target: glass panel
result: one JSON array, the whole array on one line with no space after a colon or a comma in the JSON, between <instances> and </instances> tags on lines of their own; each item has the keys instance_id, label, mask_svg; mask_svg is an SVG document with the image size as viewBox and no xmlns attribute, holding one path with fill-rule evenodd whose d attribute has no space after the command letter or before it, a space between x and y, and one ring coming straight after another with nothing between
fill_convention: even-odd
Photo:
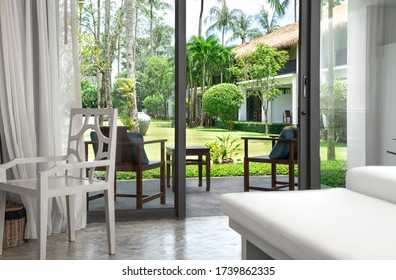
<instances>
[{"instance_id":1,"label":"glass panel","mask_svg":"<svg viewBox=\"0 0 396 280\"><path fill-rule=\"evenodd\" d=\"M119 121L116 171L117 169L116 210L129 210L161 208L173 208L169 213L175 213L175 192L165 186L166 200L159 198L161 178L165 181L166 172L157 164L166 157L161 155L161 139L166 140L162 152L165 153L166 146L174 146L175 132L174 126L175 108L175 7L175 1L133 1L93 0L91 1L80 1L79 6L80 41L82 78L83 106L116 107L119 112ZM137 162L139 157L138 149L124 144L133 139L141 139L130 133L134 130L133 107L137 105L139 129L145 141L156 142L144 144L142 157L143 183L143 204L139 207L138 199L130 196L139 195L137 186L139 181ZM103 199L99 198L89 202L89 212L103 211ZM131 97L136 94L136 105ZM167 216L161 212L157 212L162 216ZM97 96L101 97L98 102ZM127 130L131 125L132 129Z\"/></svg>"},{"instance_id":2,"label":"glass panel","mask_svg":"<svg viewBox=\"0 0 396 280\"><path fill-rule=\"evenodd\" d=\"M394 27L396 22L396 1L352 0L346 1L322 0L321 29L321 100L320 104L321 114L321 143L320 147L321 163L321 183L332 186L344 186L345 170L355 166L374 165L395 165L396 157L386 151L396 151L396 141L391 141L396 135L396 127L394 126L396 99L393 89L396 82L393 76L396 71L396 31Z\"/></svg>"}]
</instances>

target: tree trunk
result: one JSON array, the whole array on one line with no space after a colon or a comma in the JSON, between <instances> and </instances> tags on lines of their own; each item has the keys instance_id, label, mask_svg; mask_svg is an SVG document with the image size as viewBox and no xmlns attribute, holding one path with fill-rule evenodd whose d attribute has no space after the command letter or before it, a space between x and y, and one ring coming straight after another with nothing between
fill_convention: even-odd
<instances>
[{"instance_id":1,"label":"tree trunk","mask_svg":"<svg viewBox=\"0 0 396 280\"><path fill-rule=\"evenodd\" d=\"M150 41L150 52L152 56L154 55L153 42L153 0L150 0L150 14L149 25Z\"/></svg>"},{"instance_id":2,"label":"tree trunk","mask_svg":"<svg viewBox=\"0 0 396 280\"><path fill-rule=\"evenodd\" d=\"M199 21L198 36L202 36L202 20L204 5L204 0L201 0L201 6L200 10Z\"/></svg>"},{"instance_id":3,"label":"tree trunk","mask_svg":"<svg viewBox=\"0 0 396 280\"><path fill-rule=\"evenodd\" d=\"M107 108L111 108L112 106L111 95L111 62L112 62L110 54L110 42L109 38L110 32L110 27L111 7L110 0L105 0L105 17L104 38L103 42L104 48L105 62L106 64L104 73L102 77L102 86L104 90L104 95L106 99L105 104Z\"/></svg>"},{"instance_id":4,"label":"tree trunk","mask_svg":"<svg viewBox=\"0 0 396 280\"><path fill-rule=\"evenodd\" d=\"M134 47L135 43L134 32L134 15L135 11L134 8L135 4L135 0L125 0L125 16L126 20L125 40L127 68L127 77L133 80L134 84L130 93L131 105L129 109L129 114L131 119L135 124L134 130L139 132L139 126L137 110L136 88L135 77L135 70Z\"/></svg>"},{"instance_id":5,"label":"tree trunk","mask_svg":"<svg viewBox=\"0 0 396 280\"><path fill-rule=\"evenodd\" d=\"M265 133L267 136L269 132L268 121L268 105L269 105L267 100L262 96L261 95L262 108L264 115L265 129Z\"/></svg>"},{"instance_id":6,"label":"tree trunk","mask_svg":"<svg viewBox=\"0 0 396 280\"><path fill-rule=\"evenodd\" d=\"M96 37L95 35L97 46L100 46L100 42L101 38L100 37L101 17L101 0L98 0L97 3L97 24ZM97 75L96 79L97 87L98 107L99 108L103 108L104 106L104 101L102 97L101 87L100 84L101 86L100 78L101 80L100 72L101 71L97 70Z\"/></svg>"},{"instance_id":7,"label":"tree trunk","mask_svg":"<svg viewBox=\"0 0 396 280\"><path fill-rule=\"evenodd\" d=\"M328 3L329 6L328 11L328 29L327 33L328 45L328 72L327 79L328 89L327 112L328 134L327 138L328 142L327 153L327 160L336 160L335 149L335 126L334 103L334 45L333 22L333 14L334 0L329 0Z\"/></svg>"}]
</instances>

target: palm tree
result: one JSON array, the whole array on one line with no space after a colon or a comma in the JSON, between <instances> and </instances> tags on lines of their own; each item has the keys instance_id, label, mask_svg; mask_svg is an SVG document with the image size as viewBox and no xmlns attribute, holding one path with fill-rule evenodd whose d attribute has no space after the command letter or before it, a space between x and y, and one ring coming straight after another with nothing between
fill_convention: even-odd
<instances>
[{"instance_id":1,"label":"palm tree","mask_svg":"<svg viewBox=\"0 0 396 280\"><path fill-rule=\"evenodd\" d=\"M231 42L235 40L240 38L242 42L242 44L246 42L246 40L250 40L257 37L261 35L260 30L257 28L252 28L253 22L255 18L253 16L249 16L244 13L241 13L236 19L235 21L231 22L231 26L233 34L232 35L227 41L227 42Z\"/></svg>"},{"instance_id":2,"label":"palm tree","mask_svg":"<svg viewBox=\"0 0 396 280\"><path fill-rule=\"evenodd\" d=\"M235 21L238 15L243 12L237 9L234 9L230 11L226 3L226 0L217 0L221 5L221 7L213 6L209 11L209 16L205 19L204 23L209 22L213 24L207 29L207 35L213 34L215 30L221 32L221 42L224 47L224 38L227 31L231 29L231 22Z\"/></svg>"},{"instance_id":3,"label":"palm tree","mask_svg":"<svg viewBox=\"0 0 396 280\"><path fill-rule=\"evenodd\" d=\"M191 73L196 71L198 68L200 71L201 85L202 92L202 96L204 95L206 88L210 86L213 80L213 76L219 72L219 68L225 69L225 67L221 67L221 65L224 65L225 57L224 53L227 49L222 45L218 41L218 40L214 35L210 35L206 40L201 36L193 36L190 40L187 45L187 55L189 58L187 59L190 70ZM201 117L201 126L203 124L205 117L204 111Z\"/></svg>"},{"instance_id":4,"label":"palm tree","mask_svg":"<svg viewBox=\"0 0 396 280\"><path fill-rule=\"evenodd\" d=\"M279 26L277 23L277 16L275 11L270 19L270 17L269 12L262 6L260 11L259 12L255 17L256 20L260 26L260 27L264 29L264 34L272 33L273 32L280 27Z\"/></svg>"},{"instance_id":5,"label":"palm tree","mask_svg":"<svg viewBox=\"0 0 396 280\"><path fill-rule=\"evenodd\" d=\"M153 43L153 33L154 15L154 10L168 10L172 8L172 6L168 3L164 1L156 0L148 0L149 6L149 23L150 43L150 47L152 55L154 54Z\"/></svg>"},{"instance_id":6,"label":"palm tree","mask_svg":"<svg viewBox=\"0 0 396 280\"><path fill-rule=\"evenodd\" d=\"M277 15L281 16L285 15L285 13L287 8L291 2L291 0L282 0L284 1L278 0L267 0L267 3L271 5ZM294 21L297 22L297 8L298 0L294 0Z\"/></svg>"},{"instance_id":7,"label":"palm tree","mask_svg":"<svg viewBox=\"0 0 396 280\"><path fill-rule=\"evenodd\" d=\"M159 24L154 27L153 31L153 46L154 54L158 56L162 56L160 54L164 55L169 57L172 44L173 40L174 29L172 26L165 24Z\"/></svg>"},{"instance_id":8,"label":"palm tree","mask_svg":"<svg viewBox=\"0 0 396 280\"><path fill-rule=\"evenodd\" d=\"M199 19L198 35L199 36L203 35L202 34L202 20L204 5L204 0L201 0L200 10Z\"/></svg>"},{"instance_id":9,"label":"palm tree","mask_svg":"<svg viewBox=\"0 0 396 280\"><path fill-rule=\"evenodd\" d=\"M139 127L137 109L136 87L135 78L135 57L134 53L135 45L135 40L134 36L135 30L134 31L135 26L134 21L137 20L134 16L135 14L135 0L125 0L125 21L126 23L125 38L126 58L127 78L131 78L134 83L130 93L130 103L131 105L129 109L129 114L131 119L135 124L134 130L138 131Z\"/></svg>"}]
</instances>

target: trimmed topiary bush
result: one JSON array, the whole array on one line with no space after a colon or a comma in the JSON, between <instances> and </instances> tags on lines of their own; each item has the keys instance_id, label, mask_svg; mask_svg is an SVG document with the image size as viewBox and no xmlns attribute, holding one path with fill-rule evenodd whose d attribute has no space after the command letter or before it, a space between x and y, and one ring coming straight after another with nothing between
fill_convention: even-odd
<instances>
[{"instance_id":1,"label":"trimmed topiary bush","mask_svg":"<svg viewBox=\"0 0 396 280\"><path fill-rule=\"evenodd\" d=\"M223 83L212 87L204 93L202 100L202 107L210 116L219 118L225 125L227 129L231 130L237 113L239 108L242 104L244 100L243 94L240 88L233 84Z\"/></svg>"}]
</instances>

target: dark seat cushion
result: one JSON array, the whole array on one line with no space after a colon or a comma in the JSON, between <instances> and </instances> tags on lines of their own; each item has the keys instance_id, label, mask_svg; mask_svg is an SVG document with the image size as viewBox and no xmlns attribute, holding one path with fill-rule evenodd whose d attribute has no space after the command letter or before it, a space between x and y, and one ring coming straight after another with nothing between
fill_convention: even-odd
<instances>
[{"instance_id":1,"label":"dark seat cushion","mask_svg":"<svg viewBox=\"0 0 396 280\"><path fill-rule=\"evenodd\" d=\"M290 143L285 141L277 141L272 149L270 155L268 156L272 159L283 159L288 157L289 156L290 148ZM279 137L281 139L291 139L295 138L296 133L296 129L283 129Z\"/></svg>"},{"instance_id":2,"label":"dark seat cushion","mask_svg":"<svg viewBox=\"0 0 396 280\"><path fill-rule=\"evenodd\" d=\"M132 160L132 164L136 165L138 162L137 157L138 159L138 146L136 145L130 145L131 156ZM127 132L128 138L129 141L134 141L138 140L143 142L144 141L143 136L139 133L131 132ZM142 165L147 165L149 164L149 160L143 146L142 151ZM95 142L99 140L95 131L91 131L90 134L91 141ZM93 148L95 157L98 151L98 145L97 143L93 143Z\"/></svg>"},{"instance_id":3,"label":"dark seat cushion","mask_svg":"<svg viewBox=\"0 0 396 280\"><path fill-rule=\"evenodd\" d=\"M128 132L128 140L130 141L134 141L138 140L142 142L144 141L143 135L137 132ZM132 155L132 163L134 164L138 164L138 146L136 145L130 145L130 147ZM146 153L143 144L142 150L142 154L141 158L142 162L141 164L143 165L147 165L149 164L149 160Z\"/></svg>"}]
</instances>

